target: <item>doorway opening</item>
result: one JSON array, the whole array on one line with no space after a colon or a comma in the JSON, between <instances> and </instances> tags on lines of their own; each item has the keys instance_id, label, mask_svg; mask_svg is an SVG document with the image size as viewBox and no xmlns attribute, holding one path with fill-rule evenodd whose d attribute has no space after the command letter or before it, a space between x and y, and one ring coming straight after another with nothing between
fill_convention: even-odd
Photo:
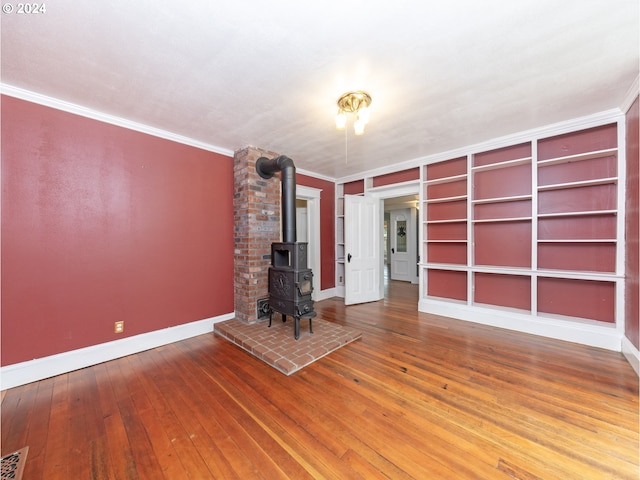
<instances>
[{"instance_id":1,"label":"doorway opening","mask_svg":"<svg viewBox=\"0 0 640 480\"><path fill-rule=\"evenodd\" d=\"M414 303L417 310L419 301L419 224L419 198L418 194L413 194L383 199L384 223L383 234L384 248L384 266L383 270L384 294L384 302L390 302L394 299L401 298Z\"/></svg>"},{"instance_id":2,"label":"doorway opening","mask_svg":"<svg viewBox=\"0 0 640 480\"><path fill-rule=\"evenodd\" d=\"M313 286L312 299L316 301L320 300L319 295L321 291L320 287L321 277L320 250L320 198L321 190L315 188L303 186L297 186L296 195L296 237L299 242L307 242L308 262L308 267L313 271Z\"/></svg>"},{"instance_id":3,"label":"doorway opening","mask_svg":"<svg viewBox=\"0 0 640 480\"><path fill-rule=\"evenodd\" d=\"M418 263L418 209L420 186L419 181L377 188L362 195L344 195L344 204L345 299L345 305L349 305L386 299L386 290L391 285L406 285L415 297L415 305L418 309L419 286ZM396 200L400 197L410 197L411 205L401 214L398 209L388 210L399 214L394 216L390 213L385 227L385 205L394 206L394 202L404 202L408 199ZM397 272L404 275L403 281L396 277ZM394 259L399 262L394 265Z\"/></svg>"},{"instance_id":4,"label":"doorway opening","mask_svg":"<svg viewBox=\"0 0 640 480\"><path fill-rule=\"evenodd\" d=\"M418 229L419 221L419 195L406 195L402 196L384 199L383 243L384 247L384 281L398 280L417 284L419 280L419 233Z\"/></svg>"}]
</instances>

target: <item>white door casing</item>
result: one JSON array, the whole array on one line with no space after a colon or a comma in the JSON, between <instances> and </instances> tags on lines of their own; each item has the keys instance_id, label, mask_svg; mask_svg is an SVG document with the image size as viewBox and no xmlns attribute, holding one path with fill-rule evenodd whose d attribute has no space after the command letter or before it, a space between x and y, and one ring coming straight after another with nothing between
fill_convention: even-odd
<instances>
[{"instance_id":1,"label":"white door casing","mask_svg":"<svg viewBox=\"0 0 640 480\"><path fill-rule=\"evenodd\" d=\"M381 233L382 209L382 200L373 197L352 195L344 195L345 209L345 304L349 305L379 300L383 298L382 259L382 237Z\"/></svg>"}]
</instances>

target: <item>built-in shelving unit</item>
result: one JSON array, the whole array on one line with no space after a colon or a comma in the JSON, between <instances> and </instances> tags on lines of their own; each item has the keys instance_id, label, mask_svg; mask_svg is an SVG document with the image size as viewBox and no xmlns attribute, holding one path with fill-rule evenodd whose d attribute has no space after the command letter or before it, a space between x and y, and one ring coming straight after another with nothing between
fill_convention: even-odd
<instances>
[{"instance_id":1,"label":"built-in shelving unit","mask_svg":"<svg viewBox=\"0 0 640 480\"><path fill-rule=\"evenodd\" d=\"M336 286L339 290L338 293L344 296L345 276L345 243L344 230L345 226L344 207L344 185L339 183L336 187L336 227L335 231L336 239Z\"/></svg>"},{"instance_id":2,"label":"built-in shelving unit","mask_svg":"<svg viewBox=\"0 0 640 480\"><path fill-rule=\"evenodd\" d=\"M424 247L423 258L428 258L428 266L423 272L423 279L427 286L426 295L433 297L441 297L456 301L467 301L467 272L465 267L468 261L468 184L467 165L469 159L465 156L441 162L435 163L425 167L423 193L423 212L424 225L423 229Z\"/></svg>"},{"instance_id":3,"label":"built-in shelving unit","mask_svg":"<svg viewBox=\"0 0 640 480\"><path fill-rule=\"evenodd\" d=\"M617 349L622 335L624 307L624 226L625 150L619 147L624 144L625 124L623 115L604 115L593 120L558 125L517 136L511 144L505 139L485 144L490 146L461 149L449 156L439 155L399 174L387 173L378 176L350 179L336 187L336 286L344 292L344 194L386 195L385 189L402 187L403 182L419 187L420 197L419 259L420 311Z\"/></svg>"},{"instance_id":4,"label":"built-in shelving unit","mask_svg":"<svg viewBox=\"0 0 640 480\"><path fill-rule=\"evenodd\" d=\"M622 291L622 265L621 248L623 231L619 213L621 208L619 181L620 162L618 149L619 121L482 152L424 165L422 173L422 193L423 213L421 309L437 313L460 312L467 308L469 317L483 309L515 313L514 318L537 321L544 318L572 322L591 322L598 325L615 327Z\"/></svg>"},{"instance_id":5,"label":"built-in shelving unit","mask_svg":"<svg viewBox=\"0 0 640 480\"><path fill-rule=\"evenodd\" d=\"M539 272L538 279L538 312L573 316L611 323L615 322L616 291L619 286L616 281L619 231L618 224L618 156L616 123L539 141L537 162L538 182L537 192L539 209L538 222L537 255ZM548 272L580 273L582 275L563 279Z\"/></svg>"}]
</instances>

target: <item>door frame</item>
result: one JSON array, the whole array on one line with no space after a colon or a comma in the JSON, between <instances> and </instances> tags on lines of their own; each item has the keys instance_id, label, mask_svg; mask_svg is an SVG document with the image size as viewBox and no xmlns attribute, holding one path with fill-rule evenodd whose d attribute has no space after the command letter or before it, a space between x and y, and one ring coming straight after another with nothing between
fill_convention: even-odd
<instances>
[{"instance_id":1,"label":"door frame","mask_svg":"<svg viewBox=\"0 0 640 480\"><path fill-rule=\"evenodd\" d=\"M420 188L420 180L399 184L393 184L381 187L375 187L375 190L369 190L364 194L378 198L382 200L412 195L417 195L421 201ZM380 229L380 236L382 240L384 233L384 208L381 208ZM381 251L381 256L380 260L381 264L379 283L384 284L383 271L384 256ZM422 217L423 213L421 208L418 208L419 213L417 225L421 225ZM418 227L418 245L421 246L422 229ZM420 247L418 247L417 255L420 257ZM419 276L418 282L421 283L421 276Z\"/></svg>"},{"instance_id":2,"label":"door frame","mask_svg":"<svg viewBox=\"0 0 640 480\"><path fill-rule=\"evenodd\" d=\"M308 242L308 258L309 262L308 267L313 271L314 283L312 294L312 298L315 302L320 291L321 269L320 253L321 249L320 222L320 199L322 190L311 187L296 185L296 198L307 201Z\"/></svg>"}]
</instances>

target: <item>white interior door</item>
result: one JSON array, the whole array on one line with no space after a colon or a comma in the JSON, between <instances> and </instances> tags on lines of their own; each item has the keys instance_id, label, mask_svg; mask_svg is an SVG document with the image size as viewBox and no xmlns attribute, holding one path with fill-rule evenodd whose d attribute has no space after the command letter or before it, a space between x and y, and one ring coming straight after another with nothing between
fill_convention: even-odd
<instances>
[{"instance_id":1,"label":"white interior door","mask_svg":"<svg viewBox=\"0 0 640 480\"><path fill-rule=\"evenodd\" d=\"M411 209L405 208L406 209L390 210L390 221L389 236L391 249L390 260L390 276L392 280L409 281L413 280L416 261L412 262L412 247L411 245L413 236L411 216Z\"/></svg>"},{"instance_id":2,"label":"white interior door","mask_svg":"<svg viewBox=\"0 0 640 480\"><path fill-rule=\"evenodd\" d=\"M344 199L345 207L345 305L381 300L383 296L381 229L381 209L382 201L377 198L363 196L345 195Z\"/></svg>"}]
</instances>

